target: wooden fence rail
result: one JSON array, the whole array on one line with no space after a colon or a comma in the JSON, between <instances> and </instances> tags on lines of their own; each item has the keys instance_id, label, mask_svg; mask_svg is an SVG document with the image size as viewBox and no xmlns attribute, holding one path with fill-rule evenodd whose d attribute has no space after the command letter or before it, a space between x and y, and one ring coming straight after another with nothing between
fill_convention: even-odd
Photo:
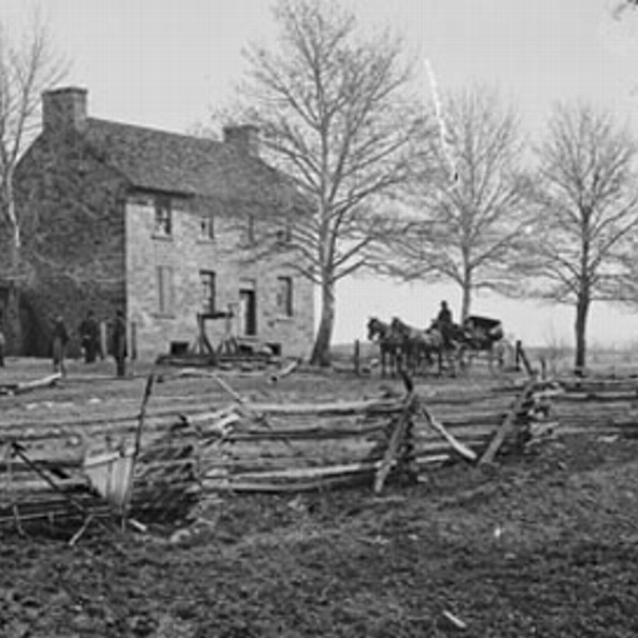
<instances>
[{"instance_id":1,"label":"wooden fence rail","mask_svg":"<svg viewBox=\"0 0 638 638\"><path fill-rule=\"evenodd\" d=\"M262 492L315 490L353 484L369 484L379 491L388 479L412 475L457 457L473 462L488 449L491 457L504 449L518 447L529 437L530 425L545 418L546 387L529 382L524 388L511 388L509 392L471 392L463 402L457 396L419 396L410 389L405 396L351 401L312 403L253 403L244 400L230 389L232 403L181 413L160 404L154 411L152 399L144 413L144 428L139 427L139 414L117 414L110 420L101 415L92 417L0 426L0 525L35 519L77 517L77 508L69 507L69 496L80 500L87 511L97 516L110 511L89 481L84 461L97 454L116 454L131 448L139 434L139 453L134 466L132 495L126 511L139 519L185 515L203 493L257 491ZM10 452L16 442L21 446L28 462ZM60 489L52 490L47 480L52 479Z\"/></svg>"}]
</instances>

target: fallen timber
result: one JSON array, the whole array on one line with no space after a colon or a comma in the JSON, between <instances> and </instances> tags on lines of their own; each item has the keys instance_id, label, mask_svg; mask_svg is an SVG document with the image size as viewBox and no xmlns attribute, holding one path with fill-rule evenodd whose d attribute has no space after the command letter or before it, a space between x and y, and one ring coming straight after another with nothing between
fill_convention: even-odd
<instances>
[{"instance_id":1,"label":"fallen timber","mask_svg":"<svg viewBox=\"0 0 638 638\"><path fill-rule=\"evenodd\" d=\"M379 492L388 480L413 479L416 474L454 459L475 462L491 443L497 452L520 449L530 435L530 425L543 420L544 388L532 383L512 393L475 393L470 400L445 402L445 397L422 396L410 386L405 394L350 401L328 401L317 403L255 402L246 400L214 373L211 377L233 401L204 408L206 402L198 401L194 410L171 409L161 401L156 411L151 403L137 414L65 419L57 417L50 423L35 420L0 426L0 525L20 524L33 520L77 520L80 509L93 517L112 516L114 509L89 479L90 469L86 459L106 458L125 466L133 448L137 450L129 498L122 496L118 512L142 521L185 516L204 494L223 492L286 492L329 489L352 484L372 485ZM495 437L506 419L511 426L495 443ZM15 443L20 445L28 461L13 454ZM59 489L53 490L42 474L52 479ZM82 506L70 506L71 499Z\"/></svg>"}]
</instances>

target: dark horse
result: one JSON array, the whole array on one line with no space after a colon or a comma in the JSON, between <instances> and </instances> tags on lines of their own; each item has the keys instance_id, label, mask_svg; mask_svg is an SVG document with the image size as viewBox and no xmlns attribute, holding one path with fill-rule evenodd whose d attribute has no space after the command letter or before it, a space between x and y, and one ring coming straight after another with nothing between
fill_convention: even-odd
<instances>
[{"instance_id":1,"label":"dark horse","mask_svg":"<svg viewBox=\"0 0 638 638\"><path fill-rule=\"evenodd\" d=\"M381 376L386 377L386 370L388 367L393 377L401 368L403 338L392 329L391 325L382 321L375 317L371 317L367 324L368 336L368 340L375 341L379 344L381 363Z\"/></svg>"},{"instance_id":2,"label":"dark horse","mask_svg":"<svg viewBox=\"0 0 638 638\"><path fill-rule=\"evenodd\" d=\"M434 321L426 331L404 324L398 317L392 319L391 328L402 337L407 368L415 375L424 365L432 364L432 355L437 355L438 369L439 376L443 371L444 357L452 375L456 374L455 360L459 353L459 343L452 337L445 339L443 334Z\"/></svg>"}]
</instances>

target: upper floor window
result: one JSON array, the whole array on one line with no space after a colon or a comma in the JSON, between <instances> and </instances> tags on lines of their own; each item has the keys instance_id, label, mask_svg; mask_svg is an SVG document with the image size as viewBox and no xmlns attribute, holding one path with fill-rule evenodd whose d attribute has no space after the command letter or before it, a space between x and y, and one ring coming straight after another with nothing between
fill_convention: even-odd
<instances>
[{"instance_id":1,"label":"upper floor window","mask_svg":"<svg viewBox=\"0 0 638 638\"><path fill-rule=\"evenodd\" d=\"M204 312L211 313L215 311L216 303L216 275L214 271L200 271L200 276L202 295L202 304Z\"/></svg>"},{"instance_id":2,"label":"upper floor window","mask_svg":"<svg viewBox=\"0 0 638 638\"><path fill-rule=\"evenodd\" d=\"M250 245L255 243L255 219L253 214L249 214L247 220L247 224L246 233L247 241Z\"/></svg>"},{"instance_id":3,"label":"upper floor window","mask_svg":"<svg viewBox=\"0 0 638 638\"><path fill-rule=\"evenodd\" d=\"M279 315L289 317L293 316L293 285L292 278L287 276L281 276L277 278L277 293L276 302L277 310Z\"/></svg>"},{"instance_id":4,"label":"upper floor window","mask_svg":"<svg viewBox=\"0 0 638 638\"><path fill-rule=\"evenodd\" d=\"M171 202L169 197L161 196L157 196L155 199L155 218L154 231L156 235L165 236L171 236L172 232L172 217Z\"/></svg>"},{"instance_id":5,"label":"upper floor window","mask_svg":"<svg viewBox=\"0 0 638 638\"><path fill-rule=\"evenodd\" d=\"M211 240L215 238L214 218L212 214L205 214L200 217L200 239L205 240Z\"/></svg>"},{"instance_id":6,"label":"upper floor window","mask_svg":"<svg viewBox=\"0 0 638 638\"><path fill-rule=\"evenodd\" d=\"M292 225L290 221L291 220L287 220L284 226L277 229L276 234L276 238L278 243L283 244L287 244L291 243L292 239Z\"/></svg>"}]
</instances>

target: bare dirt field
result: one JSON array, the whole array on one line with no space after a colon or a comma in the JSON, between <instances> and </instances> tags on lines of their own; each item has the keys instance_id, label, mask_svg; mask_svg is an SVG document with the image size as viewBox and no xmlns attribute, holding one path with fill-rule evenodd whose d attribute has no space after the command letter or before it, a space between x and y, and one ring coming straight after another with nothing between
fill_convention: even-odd
<instances>
[{"instance_id":1,"label":"bare dirt field","mask_svg":"<svg viewBox=\"0 0 638 638\"><path fill-rule=\"evenodd\" d=\"M416 486L389 485L379 497L368 487L294 496L226 496L201 514L208 523L189 535L171 539L174 528L156 528L149 534L108 535L92 526L75 547L68 547L69 530L23 537L3 529L0 544L0 636L10 638L45 638L149 636L167 638L341 636L355 637L462 636L485 637L632 637L638 635L638 440L600 437L594 433L553 439L516 458L500 459L496 466L483 469L459 463L428 472ZM147 369L138 369L134 378L114 381L112 364L102 363L90 368L71 361L68 379L59 387L14 397L0 397L0 422L31 418L63 418L98 411L104 414L137 410ZM298 372L274 387L257 375L226 376L234 388L247 396L305 399L375 396L382 386L399 387L398 382L340 374L314 375ZM229 400L207 380L193 379L159 383L151 401L170 410L219 405ZM7 369L0 371L0 380L34 378L48 372L48 362L9 360ZM479 386L484 380L427 381Z\"/></svg>"}]
</instances>

